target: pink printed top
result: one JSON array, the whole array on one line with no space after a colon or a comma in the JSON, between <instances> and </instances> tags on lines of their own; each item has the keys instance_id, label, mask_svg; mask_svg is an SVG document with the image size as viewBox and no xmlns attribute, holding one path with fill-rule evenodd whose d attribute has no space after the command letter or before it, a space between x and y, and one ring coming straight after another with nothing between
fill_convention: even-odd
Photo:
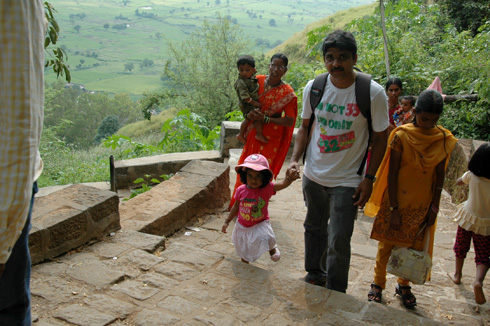
<instances>
[{"instance_id":1,"label":"pink printed top","mask_svg":"<svg viewBox=\"0 0 490 326\"><path fill-rule=\"evenodd\" d=\"M275 194L273 182L268 184L268 185L262 188L251 189L245 185L241 185L236 191L235 196L235 200L240 202L239 203L238 222L245 227L250 227L264 220L269 220L268 209L269 199Z\"/></svg>"}]
</instances>

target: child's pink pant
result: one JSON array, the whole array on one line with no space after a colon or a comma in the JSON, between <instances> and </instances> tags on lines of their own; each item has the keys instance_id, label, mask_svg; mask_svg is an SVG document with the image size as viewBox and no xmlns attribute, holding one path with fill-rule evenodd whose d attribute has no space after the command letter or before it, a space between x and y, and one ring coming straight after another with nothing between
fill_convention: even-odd
<instances>
[{"instance_id":1,"label":"child's pink pant","mask_svg":"<svg viewBox=\"0 0 490 326\"><path fill-rule=\"evenodd\" d=\"M473 237L473 244L475 252L475 261L476 265L483 264L490 268L490 236L486 236L477 234L471 231L468 231L458 226L456 237L456 241L453 249L455 253L457 258L466 258L466 255L470 248L471 240Z\"/></svg>"}]
</instances>

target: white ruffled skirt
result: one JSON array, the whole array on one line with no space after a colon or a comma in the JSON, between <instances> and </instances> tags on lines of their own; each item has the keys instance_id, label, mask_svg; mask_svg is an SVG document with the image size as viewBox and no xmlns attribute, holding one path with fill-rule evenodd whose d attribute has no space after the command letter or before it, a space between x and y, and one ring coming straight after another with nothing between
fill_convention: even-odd
<instances>
[{"instance_id":1,"label":"white ruffled skirt","mask_svg":"<svg viewBox=\"0 0 490 326\"><path fill-rule=\"evenodd\" d=\"M490 236L490 218L482 218L474 215L467 210L465 206L466 202L465 202L457 206L458 209L455 215L454 221L458 223L459 226L468 231L471 231L477 234L486 236ZM488 217L490 213L488 213L487 216Z\"/></svg>"},{"instance_id":2,"label":"white ruffled skirt","mask_svg":"<svg viewBox=\"0 0 490 326\"><path fill-rule=\"evenodd\" d=\"M239 257L248 262L254 262L264 253L276 248L276 239L269 220L265 220L251 227L244 227L237 221L232 233L232 241L235 247L236 252Z\"/></svg>"}]
</instances>

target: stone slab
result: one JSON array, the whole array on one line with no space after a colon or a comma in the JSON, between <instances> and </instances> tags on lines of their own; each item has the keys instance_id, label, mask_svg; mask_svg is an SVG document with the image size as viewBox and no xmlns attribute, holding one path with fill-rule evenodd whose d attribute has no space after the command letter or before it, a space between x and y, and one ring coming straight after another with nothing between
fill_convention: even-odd
<instances>
[{"instance_id":1,"label":"stone slab","mask_svg":"<svg viewBox=\"0 0 490 326\"><path fill-rule=\"evenodd\" d=\"M52 258L76 248L92 240L100 239L111 232L120 229L119 216L119 199L116 193L106 190L80 184L76 184L36 199L32 215L32 228L30 232L29 245L33 264L37 263L46 259Z\"/></svg>"},{"instance_id":2,"label":"stone slab","mask_svg":"<svg viewBox=\"0 0 490 326\"><path fill-rule=\"evenodd\" d=\"M116 316L101 312L94 309L74 304L73 305L64 307L57 311L55 315L58 318L69 322L76 325L85 326L104 326L116 320Z\"/></svg>"},{"instance_id":3,"label":"stone slab","mask_svg":"<svg viewBox=\"0 0 490 326\"><path fill-rule=\"evenodd\" d=\"M67 275L84 282L100 288L106 288L113 284L117 283L123 280L125 275L122 271L115 271L100 261L93 260L91 261L81 262L76 264L72 266L66 271Z\"/></svg>"},{"instance_id":4,"label":"stone slab","mask_svg":"<svg viewBox=\"0 0 490 326\"><path fill-rule=\"evenodd\" d=\"M112 243L121 244L120 243L136 248L144 250L150 252L154 252L158 247L165 248L165 243L166 237L160 236L133 231L127 230L122 230L115 233L114 236L109 238L109 241Z\"/></svg>"},{"instance_id":5,"label":"stone slab","mask_svg":"<svg viewBox=\"0 0 490 326\"><path fill-rule=\"evenodd\" d=\"M138 231L151 234L167 236L172 234L181 229L190 221L223 206L230 199L229 182L229 166L225 164L206 161L195 160L188 163L182 170L169 180L157 185L146 192L122 204L120 208L121 224L125 230Z\"/></svg>"}]
</instances>

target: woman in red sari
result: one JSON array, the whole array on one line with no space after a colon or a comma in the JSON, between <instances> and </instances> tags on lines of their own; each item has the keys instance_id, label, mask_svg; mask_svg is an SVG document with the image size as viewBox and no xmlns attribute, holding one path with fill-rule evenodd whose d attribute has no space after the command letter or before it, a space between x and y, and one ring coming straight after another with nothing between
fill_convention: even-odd
<instances>
[{"instance_id":1,"label":"woman in red sari","mask_svg":"<svg viewBox=\"0 0 490 326\"><path fill-rule=\"evenodd\" d=\"M267 144L255 139L256 131L251 121L245 134L247 141L238 162L240 165L250 154L261 154L267 158L275 179L280 171L289 149L293 133L297 115L297 97L292 87L281 80L287 71L288 60L287 56L281 53L277 53L272 56L269 68L269 75L256 75L259 83L259 98L258 100L261 104L261 110L251 111L248 115L248 119L252 121L260 120L264 122L263 127L263 134L268 140ZM238 174L231 202L229 208L233 206L234 202L234 192L241 183Z\"/></svg>"}]
</instances>

